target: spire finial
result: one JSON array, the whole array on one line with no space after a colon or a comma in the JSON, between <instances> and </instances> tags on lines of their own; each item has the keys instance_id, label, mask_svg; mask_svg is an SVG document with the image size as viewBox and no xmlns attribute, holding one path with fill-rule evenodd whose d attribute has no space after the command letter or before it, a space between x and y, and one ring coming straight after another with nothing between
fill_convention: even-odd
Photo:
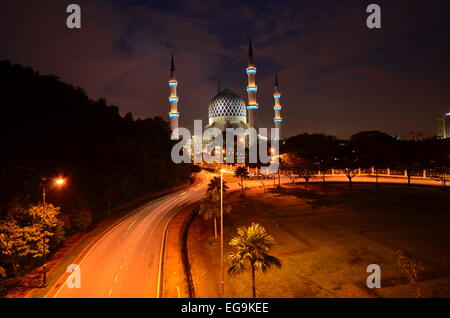
<instances>
[{"instance_id":1,"label":"spire finial","mask_svg":"<svg viewBox=\"0 0 450 318\"><path fill-rule=\"evenodd\" d=\"M171 78L174 79L175 77L175 69L174 54L172 50L171 61L171 71L170 69L171 74Z\"/></svg>"},{"instance_id":2,"label":"spire finial","mask_svg":"<svg viewBox=\"0 0 450 318\"><path fill-rule=\"evenodd\" d=\"M279 88L278 71L277 73L276 71L275 78L275 87L277 91Z\"/></svg>"},{"instance_id":3,"label":"spire finial","mask_svg":"<svg viewBox=\"0 0 450 318\"><path fill-rule=\"evenodd\" d=\"M249 40L249 47L248 58L248 62L249 66L254 66L254 61L253 50L252 39L250 35Z\"/></svg>"}]
</instances>

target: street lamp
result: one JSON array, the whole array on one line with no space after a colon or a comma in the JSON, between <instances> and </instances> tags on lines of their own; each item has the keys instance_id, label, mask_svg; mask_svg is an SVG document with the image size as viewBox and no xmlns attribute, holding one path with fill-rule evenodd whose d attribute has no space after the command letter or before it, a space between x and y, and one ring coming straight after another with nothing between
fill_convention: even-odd
<instances>
[{"instance_id":1,"label":"street lamp","mask_svg":"<svg viewBox=\"0 0 450 318\"><path fill-rule=\"evenodd\" d=\"M42 234L43 254L43 265L42 269L43 287L47 286L46 271L46 256L45 227L43 223L42 230ZM43 182L42 201L43 202L42 209L42 217L44 217L46 208L46 184L47 178L42 178ZM57 179L55 179L54 184L58 186L60 186L64 185L66 179L60 178Z\"/></svg>"},{"instance_id":2,"label":"street lamp","mask_svg":"<svg viewBox=\"0 0 450 318\"><path fill-rule=\"evenodd\" d=\"M220 284L221 288L221 296L224 297L224 254L223 233L223 173L233 173L233 172L225 170L226 169L221 169L220 172L220 184L221 182L220 191L220 230L221 258L221 280Z\"/></svg>"}]
</instances>

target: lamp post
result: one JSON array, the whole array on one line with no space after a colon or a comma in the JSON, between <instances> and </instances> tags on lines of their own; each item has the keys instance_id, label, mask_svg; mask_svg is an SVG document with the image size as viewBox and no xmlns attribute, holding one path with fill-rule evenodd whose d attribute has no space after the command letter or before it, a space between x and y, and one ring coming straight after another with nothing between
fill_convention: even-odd
<instances>
[{"instance_id":1,"label":"lamp post","mask_svg":"<svg viewBox=\"0 0 450 318\"><path fill-rule=\"evenodd\" d=\"M275 148L271 147L270 149L271 157L272 155L271 160L275 160L273 159L276 158L276 156L274 156L275 152ZM276 173L274 172L273 176L274 188L276 188Z\"/></svg>"},{"instance_id":2,"label":"lamp post","mask_svg":"<svg viewBox=\"0 0 450 318\"><path fill-rule=\"evenodd\" d=\"M42 224L42 234L43 256L42 277L42 287L46 287L47 283L46 270L46 244L45 239L46 241L45 228L45 224ZM46 183L47 179L43 177L42 202L43 202L42 207L42 217L44 217L46 209ZM59 178L55 180L55 184L58 186L62 186L65 182L65 180L61 178Z\"/></svg>"},{"instance_id":3,"label":"lamp post","mask_svg":"<svg viewBox=\"0 0 450 318\"><path fill-rule=\"evenodd\" d=\"M281 175L280 177L281 172L281 168L282 160L281 155L279 155L279 160L278 175L278 187L281 188Z\"/></svg>"},{"instance_id":4,"label":"lamp post","mask_svg":"<svg viewBox=\"0 0 450 318\"><path fill-rule=\"evenodd\" d=\"M46 277L46 257L45 228L44 223L42 226L42 235L43 255L43 260L42 275L42 279L43 281L42 284L44 288L47 284ZM46 183L46 178L43 178L43 183L42 200L43 204L42 205L42 217L44 217L46 208L46 191L45 187Z\"/></svg>"},{"instance_id":5,"label":"lamp post","mask_svg":"<svg viewBox=\"0 0 450 318\"><path fill-rule=\"evenodd\" d=\"M224 244L223 239L224 241L223 234L223 203L223 174L224 172L229 173L234 173L221 168L220 173L220 184L221 182L220 191L220 240L221 250L220 254L221 260L220 266L221 276L220 287L221 297L224 297Z\"/></svg>"},{"instance_id":6,"label":"lamp post","mask_svg":"<svg viewBox=\"0 0 450 318\"><path fill-rule=\"evenodd\" d=\"M221 246L221 293L222 299L224 296L224 255L223 234L223 175L224 169L221 169L221 175L220 182L221 180L220 195L220 218L221 226L220 230L221 234L220 240Z\"/></svg>"}]
</instances>

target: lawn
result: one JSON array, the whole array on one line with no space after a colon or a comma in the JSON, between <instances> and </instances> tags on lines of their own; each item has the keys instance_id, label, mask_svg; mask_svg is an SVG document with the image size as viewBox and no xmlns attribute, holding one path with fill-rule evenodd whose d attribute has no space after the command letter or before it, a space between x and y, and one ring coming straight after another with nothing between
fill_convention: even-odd
<instances>
[{"instance_id":1,"label":"lawn","mask_svg":"<svg viewBox=\"0 0 450 318\"><path fill-rule=\"evenodd\" d=\"M257 297L414 297L418 292L411 285L398 266L397 250L400 250L418 265L418 288L422 297L450 297L450 193L437 188L415 187L409 189L405 186L385 185L378 187L369 184L363 185L355 184L351 191L346 184L317 185L288 187L263 193L262 189L253 189L246 192L246 198L241 199L238 194L233 194L225 200L234 207L231 214L225 218L225 243L229 241L239 226L259 222L275 237L277 244L272 254L281 259L283 265L281 269L272 269L264 274L258 272L256 277ZM219 274L219 247L207 242L212 233L211 223L203 220L201 216L193 222L189 235L189 254L197 297L218 297L217 283ZM251 297L250 272L238 275L225 277L225 296L230 297ZM370 289L366 287L367 271L368 264L378 264L381 268L381 289ZM226 243L226 253L231 251Z\"/></svg>"}]
</instances>

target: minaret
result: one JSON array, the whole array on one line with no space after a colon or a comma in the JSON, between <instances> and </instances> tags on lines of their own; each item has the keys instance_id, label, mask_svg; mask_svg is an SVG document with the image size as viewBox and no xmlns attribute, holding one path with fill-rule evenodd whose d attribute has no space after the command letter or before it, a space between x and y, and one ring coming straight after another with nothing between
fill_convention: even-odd
<instances>
[{"instance_id":1,"label":"minaret","mask_svg":"<svg viewBox=\"0 0 450 318\"><path fill-rule=\"evenodd\" d=\"M175 73L175 69L174 56L172 52L171 62L170 79L169 84L170 92L169 101L171 106L171 110L169 114L171 129L173 131L178 128L178 123L179 113L177 107L178 101L179 99L177 95L177 89L178 83L176 79ZM178 140L180 136L172 136L173 141L174 140Z\"/></svg>"},{"instance_id":2,"label":"minaret","mask_svg":"<svg viewBox=\"0 0 450 318\"><path fill-rule=\"evenodd\" d=\"M280 103L281 93L280 95L279 88L278 73L276 73L275 80L274 94L273 94L275 102L274 109L275 116L274 118L275 128L279 128L279 137L281 140L281 125L282 121L281 112L282 107Z\"/></svg>"},{"instance_id":3,"label":"minaret","mask_svg":"<svg viewBox=\"0 0 450 318\"><path fill-rule=\"evenodd\" d=\"M248 66L246 72L248 76L248 84L247 88L248 96L248 102L247 106L248 114L248 123L249 127L255 128L255 112L259 107L256 100L256 96L257 88L255 80L256 72L256 68L254 62L252 42L251 37L249 41Z\"/></svg>"}]
</instances>

